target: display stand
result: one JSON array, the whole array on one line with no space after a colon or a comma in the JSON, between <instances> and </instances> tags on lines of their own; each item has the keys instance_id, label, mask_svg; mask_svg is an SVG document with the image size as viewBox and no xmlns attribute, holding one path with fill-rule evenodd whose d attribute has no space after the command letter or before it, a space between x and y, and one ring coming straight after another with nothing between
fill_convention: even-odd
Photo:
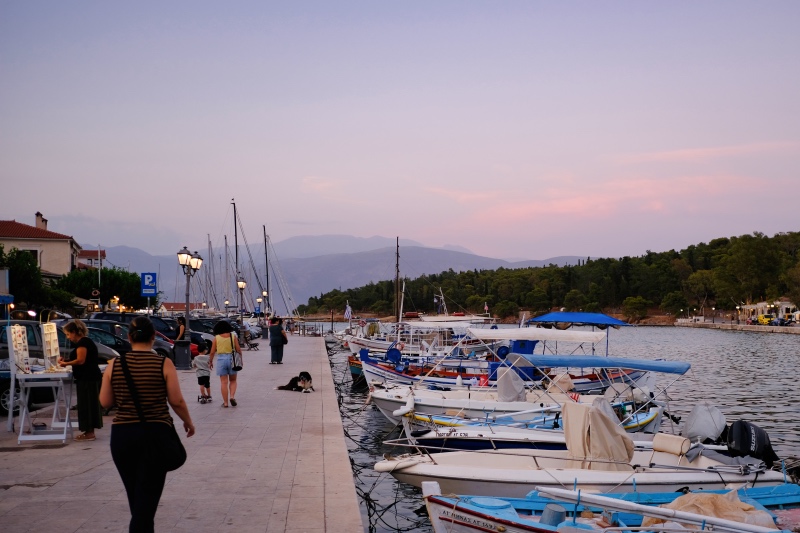
<instances>
[{"instance_id":1,"label":"display stand","mask_svg":"<svg viewBox=\"0 0 800 533\"><path fill-rule=\"evenodd\" d=\"M26 327L19 325L8 326L9 350L12 395L17 383L20 391L20 413L18 443L29 441L44 441L55 440L65 443L72 438L72 431L77 422L69 418L72 395L72 372L58 366L59 352L56 327L53 323L41 324L45 367L41 372L30 364ZM31 391L36 388L52 388L55 402L49 428L41 429L34 427L28 407ZM13 408L9 413L9 418L13 417Z\"/></svg>"}]
</instances>

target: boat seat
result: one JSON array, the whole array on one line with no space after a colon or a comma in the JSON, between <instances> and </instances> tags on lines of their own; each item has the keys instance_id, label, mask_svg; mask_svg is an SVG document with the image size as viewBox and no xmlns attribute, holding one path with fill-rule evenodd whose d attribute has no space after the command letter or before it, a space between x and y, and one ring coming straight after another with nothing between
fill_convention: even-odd
<instances>
[{"instance_id":1,"label":"boat seat","mask_svg":"<svg viewBox=\"0 0 800 533\"><path fill-rule=\"evenodd\" d=\"M677 464L680 465L691 446L691 440L681 436L663 433L658 433L654 435L652 443L653 449L653 456L659 452L668 453L679 457Z\"/></svg>"}]
</instances>

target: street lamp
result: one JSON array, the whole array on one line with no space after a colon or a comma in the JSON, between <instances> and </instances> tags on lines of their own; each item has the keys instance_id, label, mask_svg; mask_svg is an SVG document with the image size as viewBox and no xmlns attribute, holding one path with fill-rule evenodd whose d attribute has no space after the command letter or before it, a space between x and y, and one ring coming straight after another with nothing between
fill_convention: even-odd
<instances>
[{"instance_id":1,"label":"street lamp","mask_svg":"<svg viewBox=\"0 0 800 533\"><path fill-rule=\"evenodd\" d=\"M715 307L712 307L712 324L715 323Z\"/></svg>"},{"instance_id":2,"label":"street lamp","mask_svg":"<svg viewBox=\"0 0 800 533\"><path fill-rule=\"evenodd\" d=\"M258 309L259 321L260 323L260 315L262 311L261 307L262 299L262 298L258 297L260 298L256 298L256 302L258 305Z\"/></svg>"},{"instance_id":3,"label":"street lamp","mask_svg":"<svg viewBox=\"0 0 800 533\"><path fill-rule=\"evenodd\" d=\"M264 312L265 318L269 310L270 305L269 307L268 291L266 290L262 290L262 296L264 303L265 307Z\"/></svg>"},{"instance_id":4,"label":"street lamp","mask_svg":"<svg viewBox=\"0 0 800 533\"><path fill-rule=\"evenodd\" d=\"M740 306L738 305L736 306L737 314L737 324L741 323L740 322Z\"/></svg>"},{"instance_id":5,"label":"street lamp","mask_svg":"<svg viewBox=\"0 0 800 533\"><path fill-rule=\"evenodd\" d=\"M228 316L228 312L229 300L225 300L224 302L226 315L226 319Z\"/></svg>"},{"instance_id":6,"label":"street lamp","mask_svg":"<svg viewBox=\"0 0 800 533\"><path fill-rule=\"evenodd\" d=\"M245 288L247 284L243 277L240 276L237 280L237 284L240 293L239 304L240 319L243 324L243 293Z\"/></svg>"},{"instance_id":7,"label":"street lamp","mask_svg":"<svg viewBox=\"0 0 800 533\"><path fill-rule=\"evenodd\" d=\"M178 260L183 270L186 277L186 286L185 299L186 303L185 316L186 322L184 332L184 340L188 340L189 336L190 312L190 279L201 267L203 260L196 250L194 253L190 252L185 246L177 252ZM190 351L179 351L176 355L176 368L180 370L187 370L191 369Z\"/></svg>"}]
</instances>

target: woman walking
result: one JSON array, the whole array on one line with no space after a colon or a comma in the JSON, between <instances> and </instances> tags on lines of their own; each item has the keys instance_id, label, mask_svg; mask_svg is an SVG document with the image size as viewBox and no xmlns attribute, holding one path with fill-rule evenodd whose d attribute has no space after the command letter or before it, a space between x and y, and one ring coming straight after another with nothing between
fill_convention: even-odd
<instances>
[{"instance_id":1,"label":"woman walking","mask_svg":"<svg viewBox=\"0 0 800 533\"><path fill-rule=\"evenodd\" d=\"M78 428L83 433L75 437L75 441L92 441L96 439L95 430L103 427L102 411L99 400L99 394L102 375L99 368L98 351L96 344L88 337L88 327L80 320L76 319L69 322L62 328L66 337L75 347L71 352L69 360L59 359L60 366L71 366L76 385L78 421Z\"/></svg>"},{"instance_id":2,"label":"woman walking","mask_svg":"<svg viewBox=\"0 0 800 533\"><path fill-rule=\"evenodd\" d=\"M230 323L221 319L214 326L214 338L209 356L209 368L213 369L216 364L216 373L220 378L221 390L223 402L222 407L227 408L230 400L230 406L237 407L235 396L237 388L237 371L233 369L233 353L237 352L241 357L242 351L237 338Z\"/></svg>"},{"instance_id":3,"label":"woman walking","mask_svg":"<svg viewBox=\"0 0 800 533\"><path fill-rule=\"evenodd\" d=\"M181 391L177 373L172 361L155 353L152 348L155 337L155 330L150 320L144 316L138 316L130 323L128 336L133 350L109 364L103 376L100 401L105 408L117 405L117 414L113 421L111 436L111 454L125 488L131 513L129 533L154 532L154 519L165 482L167 470L156 461L149 452L154 442L164 442L174 436L173 422L167 403L183 422L187 438L196 432ZM132 383L129 388L128 377ZM141 412L145 420L140 419Z\"/></svg>"},{"instance_id":4,"label":"woman walking","mask_svg":"<svg viewBox=\"0 0 800 533\"><path fill-rule=\"evenodd\" d=\"M271 360L270 364L282 364L284 345L288 343L286 333L283 329L282 324L282 319L274 316L270 320L269 333L271 353Z\"/></svg>"}]
</instances>

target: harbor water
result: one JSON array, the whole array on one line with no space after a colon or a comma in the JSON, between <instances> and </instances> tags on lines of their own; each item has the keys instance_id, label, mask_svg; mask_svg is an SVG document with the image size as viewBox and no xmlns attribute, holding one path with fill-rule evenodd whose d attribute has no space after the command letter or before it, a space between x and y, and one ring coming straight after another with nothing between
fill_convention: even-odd
<instances>
[{"instance_id":1,"label":"harbor water","mask_svg":"<svg viewBox=\"0 0 800 533\"><path fill-rule=\"evenodd\" d=\"M768 432L774 449L780 457L800 456L800 388L796 383L798 377L797 366L800 361L800 335L667 327L626 327L609 331L609 355L646 359L660 359L691 362L691 370L673 383L674 377L659 376L659 387L669 385L668 411L673 415L685 418L698 401L708 400L721 409L729 424L740 419L750 421ZM369 392L363 387L354 386L347 365L347 352L333 352L330 357L341 409L365 530L371 532L431 531L419 489L396 481L390 474L377 474L371 467L387 453L404 453L399 449L385 447L382 441L399 436L399 429L381 415L374 406L364 404Z\"/></svg>"}]
</instances>

